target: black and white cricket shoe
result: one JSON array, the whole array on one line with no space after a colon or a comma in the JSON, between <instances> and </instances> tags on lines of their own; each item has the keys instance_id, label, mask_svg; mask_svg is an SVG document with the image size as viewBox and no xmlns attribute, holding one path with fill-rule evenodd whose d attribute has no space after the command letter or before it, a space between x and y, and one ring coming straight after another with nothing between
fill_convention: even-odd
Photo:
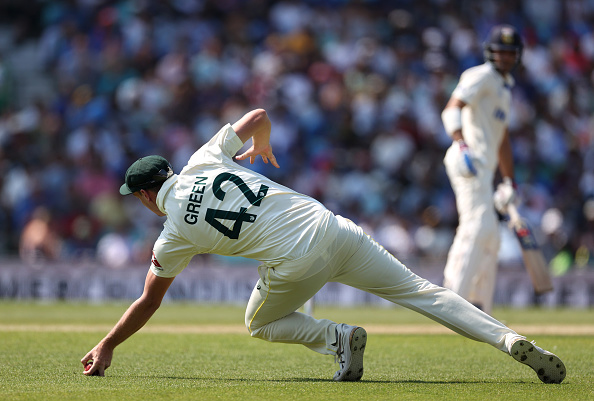
<instances>
[{"instance_id":1,"label":"black and white cricket shoe","mask_svg":"<svg viewBox=\"0 0 594 401\"><path fill-rule=\"evenodd\" d=\"M338 346L336 360L340 364L340 369L335 374L333 378L336 381L356 381L360 380L363 374L363 359L367 338L367 334L364 328L356 326L352 326L344 324L339 324L336 329L337 336L336 340Z\"/></svg>"},{"instance_id":2,"label":"black and white cricket shoe","mask_svg":"<svg viewBox=\"0 0 594 401\"><path fill-rule=\"evenodd\" d=\"M512 344L510 353L513 358L519 362L527 365L533 369L537 374L539 379L544 383L561 383L564 379L566 375L566 371L565 366L558 356L535 345L534 342L530 342L524 339L519 339Z\"/></svg>"}]
</instances>

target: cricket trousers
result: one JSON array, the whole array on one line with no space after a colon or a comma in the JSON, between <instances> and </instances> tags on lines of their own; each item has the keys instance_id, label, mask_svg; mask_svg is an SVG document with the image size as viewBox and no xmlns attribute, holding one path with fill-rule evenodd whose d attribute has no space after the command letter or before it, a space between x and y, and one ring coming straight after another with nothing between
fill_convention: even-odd
<instances>
[{"instance_id":1,"label":"cricket trousers","mask_svg":"<svg viewBox=\"0 0 594 401\"><path fill-rule=\"evenodd\" d=\"M415 274L366 234L359 226L337 215L339 227L338 234L323 244L308 256L270 268L265 266L259 266L259 279L252 293L246 309L245 322L251 336L273 342L302 344L321 354L335 355L337 347L335 343L335 329L338 323L325 319L318 319L296 311L328 282L339 282L376 295L394 303L418 312L468 338L490 344L506 353L512 337L518 336L515 332L474 306L452 291L433 284Z\"/></svg>"},{"instance_id":2,"label":"cricket trousers","mask_svg":"<svg viewBox=\"0 0 594 401\"><path fill-rule=\"evenodd\" d=\"M498 256L500 241L499 227L493 203L493 173L484 168L478 168L477 176L468 178L459 176L456 171L449 151L445 159L446 170L456 197L456 202L459 218L459 222L454 240L449 252L444 272L444 287L452 290L470 302L481 307L483 311L490 314L492 310L496 279Z\"/></svg>"}]
</instances>

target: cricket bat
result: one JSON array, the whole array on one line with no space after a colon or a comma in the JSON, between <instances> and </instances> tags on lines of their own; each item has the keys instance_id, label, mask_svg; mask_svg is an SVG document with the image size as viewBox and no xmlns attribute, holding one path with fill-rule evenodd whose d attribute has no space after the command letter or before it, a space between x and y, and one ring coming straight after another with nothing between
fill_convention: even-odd
<instances>
[{"instance_id":1,"label":"cricket bat","mask_svg":"<svg viewBox=\"0 0 594 401\"><path fill-rule=\"evenodd\" d=\"M522 256L525 267L531 279L536 294L542 294L553 290L552 279L540 247L536 241L531 228L527 222L519 213L515 205L511 204L508 207L508 212L510 217L509 226L514 232L521 246Z\"/></svg>"}]
</instances>

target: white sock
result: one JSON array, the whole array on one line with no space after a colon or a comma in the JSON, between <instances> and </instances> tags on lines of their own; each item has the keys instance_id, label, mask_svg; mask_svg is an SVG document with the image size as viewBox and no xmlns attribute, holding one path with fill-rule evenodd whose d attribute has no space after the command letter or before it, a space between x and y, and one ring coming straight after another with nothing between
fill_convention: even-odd
<instances>
[{"instance_id":1,"label":"white sock","mask_svg":"<svg viewBox=\"0 0 594 401\"><path fill-rule=\"evenodd\" d=\"M516 333L509 333L505 335L505 344L509 354L511 355L511 348L513 344L514 343L519 340L526 340L526 337L520 335Z\"/></svg>"}]
</instances>

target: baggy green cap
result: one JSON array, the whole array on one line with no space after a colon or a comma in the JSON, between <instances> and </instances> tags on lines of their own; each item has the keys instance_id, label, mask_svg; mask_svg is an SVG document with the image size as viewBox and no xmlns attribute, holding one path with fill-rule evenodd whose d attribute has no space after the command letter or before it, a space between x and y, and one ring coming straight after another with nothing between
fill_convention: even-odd
<instances>
[{"instance_id":1,"label":"baggy green cap","mask_svg":"<svg viewBox=\"0 0 594 401\"><path fill-rule=\"evenodd\" d=\"M166 180L173 175L173 169L167 160L161 156L157 155L152 155L146 157L140 158L131 165L126 172L125 177L125 182L120 188L120 194L124 195L128 195L143 189L147 189L153 187Z\"/></svg>"}]
</instances>

